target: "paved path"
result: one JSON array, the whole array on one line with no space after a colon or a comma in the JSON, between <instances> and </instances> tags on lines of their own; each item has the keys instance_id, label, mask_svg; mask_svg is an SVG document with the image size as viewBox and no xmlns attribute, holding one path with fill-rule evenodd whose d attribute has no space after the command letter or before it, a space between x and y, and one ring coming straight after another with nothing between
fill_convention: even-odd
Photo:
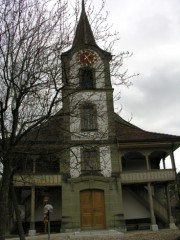
<instances>
[{"instance_id":1,"label":"paved path","mask_svg":"<svg viewBox=\"0 0 180 240\"><path fill-rule=\"evenodd\" d=\"M113 239L120 240L180 240L180 230L171 230L168 229L164 230L160 230L156 232L150 231L135 231L124 233L120 233L113 231L101 231L95 232L67 233L51 234L50 236L50 240L63 240L67 239L84 240L102 240L106 239L111 240L115 240ZM42 235L38 235L33 237L27 236L26 240L48 240L48 235ZM19 238L12 238L8 240L19 240Z\"/></svg>"}]
</instances>

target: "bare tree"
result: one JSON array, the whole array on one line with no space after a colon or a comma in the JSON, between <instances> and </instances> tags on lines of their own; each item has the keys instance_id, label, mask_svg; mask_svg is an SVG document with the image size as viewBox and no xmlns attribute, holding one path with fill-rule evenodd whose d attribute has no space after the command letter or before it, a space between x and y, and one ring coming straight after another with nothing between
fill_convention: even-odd
<instances>
[{"instance_id":1,"label":"bare tree","mask_svg":"<svg viewBox=\"0 0 180 240\"><path fill-rule=\"evenodd\" d=\"M67 27L64 23L67 16L67 5L65 1L51 6L49 1L27 1L15 0L11 1L5 0L1 0L0 21L1 34L0 43L0 82L1 86L0 93L0 108L1 138L1 155L3 166L3 172L0 197L0 209L1 213L0 226L0 240L5 238L6 221L8 213L7 207L10 181L13 170L13 158L16 148L23 137L34 128L45 121L57 111L62 86L61 79L60 56L60 52L69 45Z\"/></svg>"},{"instance_id":2,"label":"bare tree","mask_svg":"<svg viewBox=\"0 0 180 240\"><path fill-rule=\"evenodd\" d=\"M61 91L63 87L61 79L61 69L60 54L70 46L72 37L74 33L74 22L77 18L78 11L68 12L67 0L62 1L58 1L54 4L49 0L43 0L39 1L31 0L1 0L0 17L0 87L0 147L1 161L3 165L3 171L0 188L0 210L1 214L0 223L0 240L5 240L6 223L8 212L8 203L9 189L14 169L13 170L15 156L19 145L22 144L22 139L37 127L43 124L60 110L62 106L62 98ZM112 50L113 43L118 40L118 33L110 33L109 25L105 24L108 14L104 18L101 14L104 8L104 1L102 1L102 8L96 13L94 9L91 9L89 4L88 11L90 16L95 15L91 20L93 25L98 31L94 34L100 42L106 38L113 38L107 50ZM114 76L119 77L119 84L130 84L124 74L117 71L122 64L123 55L128 53L119 53L114 59L114 64L112 64L112 69ZM100 30L101 25L105 27ZM95 18L97 14L100 18Z\"/></svg>"}]
</instances>

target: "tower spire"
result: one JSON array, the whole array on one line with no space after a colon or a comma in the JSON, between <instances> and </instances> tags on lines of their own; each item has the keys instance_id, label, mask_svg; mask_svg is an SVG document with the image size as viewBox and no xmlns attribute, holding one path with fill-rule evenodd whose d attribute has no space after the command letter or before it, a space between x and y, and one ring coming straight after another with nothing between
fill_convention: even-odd
<instances>
[{"instance_id":1,"label":"tower spire","mask_svg":"<svg viewBox=\"0 0 180 240\"><path fill-rule=\"evenodd\" d=\"M82 12L85 12L85 5L84 0L82 0Z\"/></svg>"},{"instance_id":2,"label":"tower spire","mask_svg":"<svg viewBox=\"0 0 180 240\"><path fill-rule=\"evenodd\" d=\"M87 17L85 9L85 4L84 0L82 0L82 8L80 18L77 26L73 43L72 47L78 46L81 45L92 45L97 46L92 30Z\"/></svg>"}]
</instances>

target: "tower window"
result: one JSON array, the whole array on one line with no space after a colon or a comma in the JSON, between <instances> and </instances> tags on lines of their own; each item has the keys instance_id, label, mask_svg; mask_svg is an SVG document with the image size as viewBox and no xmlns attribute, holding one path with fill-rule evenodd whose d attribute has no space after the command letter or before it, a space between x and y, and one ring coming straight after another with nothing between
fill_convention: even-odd
<instances>
[{"instance_id":1,"label":"tower window","mask_svg":"<svg viewBox=\"0 0 180 240\"><path fill-rule=\"evenodd\" d=\"M87 67L85 68L80 69L80 85L82 89L93 89L94 87L94 72L92 68Z\"/></svg>"},{"instance_id":2,"label":"tower window","mask_svg":"<svg viewBox=\"0 0 180 240\"><path fill-rule=\"evenodd\" d=\"M97 172L95 173L99 173L100 171L100 164L99 157L97 149L87 149L83 150L83 155L82 168L82 172L87 173L88 171L92 173L90 174Z\"/></svg>"},{"instance_id":3,"label":"tower window","mask_svg":"<svg viewBox=\"0 0 180 240\"><path fill-rule=\"evenodd\" d=\"M97 130L97 113L95 105L91 104L86 104L81 107L81 130L86 131L93 131Z\"/></svg>"}]
</instances>

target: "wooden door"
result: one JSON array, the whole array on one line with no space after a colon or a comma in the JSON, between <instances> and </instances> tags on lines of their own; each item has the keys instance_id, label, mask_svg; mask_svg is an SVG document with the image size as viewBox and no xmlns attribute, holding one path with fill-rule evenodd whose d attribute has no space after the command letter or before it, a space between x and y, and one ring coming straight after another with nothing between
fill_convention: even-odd
<instances>
[{"instance_id":1,"label":"wooden door","mask_svg":"<svg viewBox=\"0 0 180 240\"><path fill-rule=\"evenodd\" d=\"M104 191L98 190L84 190L86 191L81 191L80 195L81 213L81 227L84 228L105 228L105 217L104 198Z\"/></svg>"}]
</instances>

